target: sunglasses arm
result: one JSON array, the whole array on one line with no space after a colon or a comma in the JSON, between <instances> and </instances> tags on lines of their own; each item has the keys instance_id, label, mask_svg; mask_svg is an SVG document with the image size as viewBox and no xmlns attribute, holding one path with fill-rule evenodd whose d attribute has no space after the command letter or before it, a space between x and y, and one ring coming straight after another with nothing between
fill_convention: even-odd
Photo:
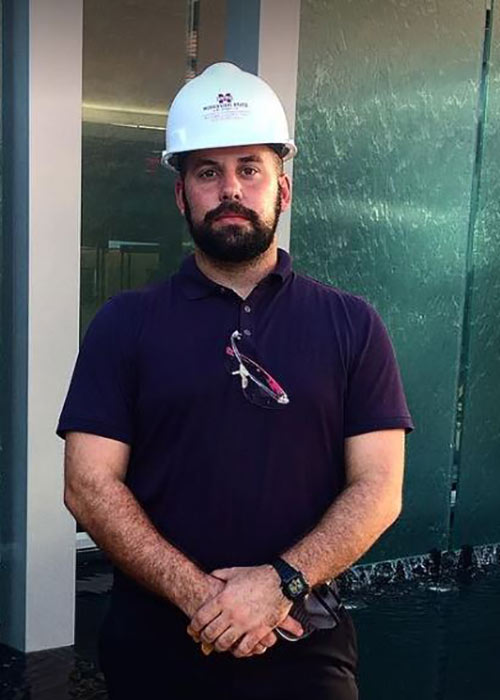
<instances>
[{"instance_id":1,"label":"sunglasses arm","mask_svg":"<svg viewBox=\"0 0 500 700\"><path fill-rule=\"evenodd\" d=\"M248 385L248 378L250 375L248 371L244 365L240 362L239 364L239 368L231 373L233 375L240 375L242 388L245 389Z\"/></svg>"}]
</instances>

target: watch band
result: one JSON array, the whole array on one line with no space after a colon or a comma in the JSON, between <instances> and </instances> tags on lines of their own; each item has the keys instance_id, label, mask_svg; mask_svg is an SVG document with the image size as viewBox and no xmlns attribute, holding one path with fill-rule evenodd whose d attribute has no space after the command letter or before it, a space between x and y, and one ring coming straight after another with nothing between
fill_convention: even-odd
<instances>
[{"instance_id":1,"label":"watch band","mask_svg":"<svg viewBox=\"0 0 500 700\"><path fill-rule=\"evenodd\" d=\"M288 580L294 577L299 571L289 564L282 558L279 557L272 562L272 566L276 569L279 575L282 580Z\"/></svg>"}]
</instances>

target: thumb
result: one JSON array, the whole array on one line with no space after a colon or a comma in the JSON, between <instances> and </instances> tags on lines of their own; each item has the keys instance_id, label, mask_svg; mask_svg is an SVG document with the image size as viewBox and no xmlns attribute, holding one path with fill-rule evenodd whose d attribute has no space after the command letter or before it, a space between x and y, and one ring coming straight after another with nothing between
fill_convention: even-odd
<instances>
[{"instance_id":1,"label":"thumb","mask_svg":"<svg viewBox=\"0 0 500 700\"><path fill-rule=\"evenodd\" d=\"M298 621L294 619L291 615L289 615L281 622L280 622L278 626L285 631L298 637L302 636L304 632L303 628Z\"/></svg>"},{"instance_id":2,"label":"thumb","mask_svg":"<svg viewBox=\"0 0 500 700\"><path fill-rule=\"evenodd\" d=\"M226 581L230 580L234 575L234 568L222 568L220 569L216 569L211 572L210 575L221 580Z\"/></svg>"}]
</instances>

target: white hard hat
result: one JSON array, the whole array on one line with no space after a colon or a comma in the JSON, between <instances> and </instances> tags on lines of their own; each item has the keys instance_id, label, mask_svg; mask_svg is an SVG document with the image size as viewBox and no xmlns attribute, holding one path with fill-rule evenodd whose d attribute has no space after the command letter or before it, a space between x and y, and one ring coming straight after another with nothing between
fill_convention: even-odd
<instances>
[{"instance_id":1,"label":"white hard hat","mask_svg":"<svg viewBox=\"0 0 500 700\"><path fill-rule=\"evenodd\" d=\"M279 98L265 81L255 75L242 70L232 63L222 62L209 66L199 75L183 86L174 99L168 114L166 133L166 149L163 153L163 162L174 169L178 169L178 154L201 149L258 144L273 145L285 161L296 154L297 149L289 134L285 112Z\"/></svg>"}]
</instances>

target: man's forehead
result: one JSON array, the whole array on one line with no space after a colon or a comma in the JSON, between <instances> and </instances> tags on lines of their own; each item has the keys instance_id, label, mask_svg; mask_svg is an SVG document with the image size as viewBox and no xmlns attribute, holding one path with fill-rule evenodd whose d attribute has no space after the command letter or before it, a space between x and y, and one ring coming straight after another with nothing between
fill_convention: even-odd
<instances>
[{"instance_id":1,"label":"man's forehead","mask_svg":"<svg viewBox=\"0 0 500 700\"><path fill-rule=\"evenodd\" d=\"M209 162L216 163L221 163L225 161L234 160L244 162L264 162L273 158L274 154L273 150L268 146L264 144L249 145L238 147L229 147L206 149L193 151L186 154L188 159L189 164L194 166L199 163Z\"/></svg>"}]
</instances>

